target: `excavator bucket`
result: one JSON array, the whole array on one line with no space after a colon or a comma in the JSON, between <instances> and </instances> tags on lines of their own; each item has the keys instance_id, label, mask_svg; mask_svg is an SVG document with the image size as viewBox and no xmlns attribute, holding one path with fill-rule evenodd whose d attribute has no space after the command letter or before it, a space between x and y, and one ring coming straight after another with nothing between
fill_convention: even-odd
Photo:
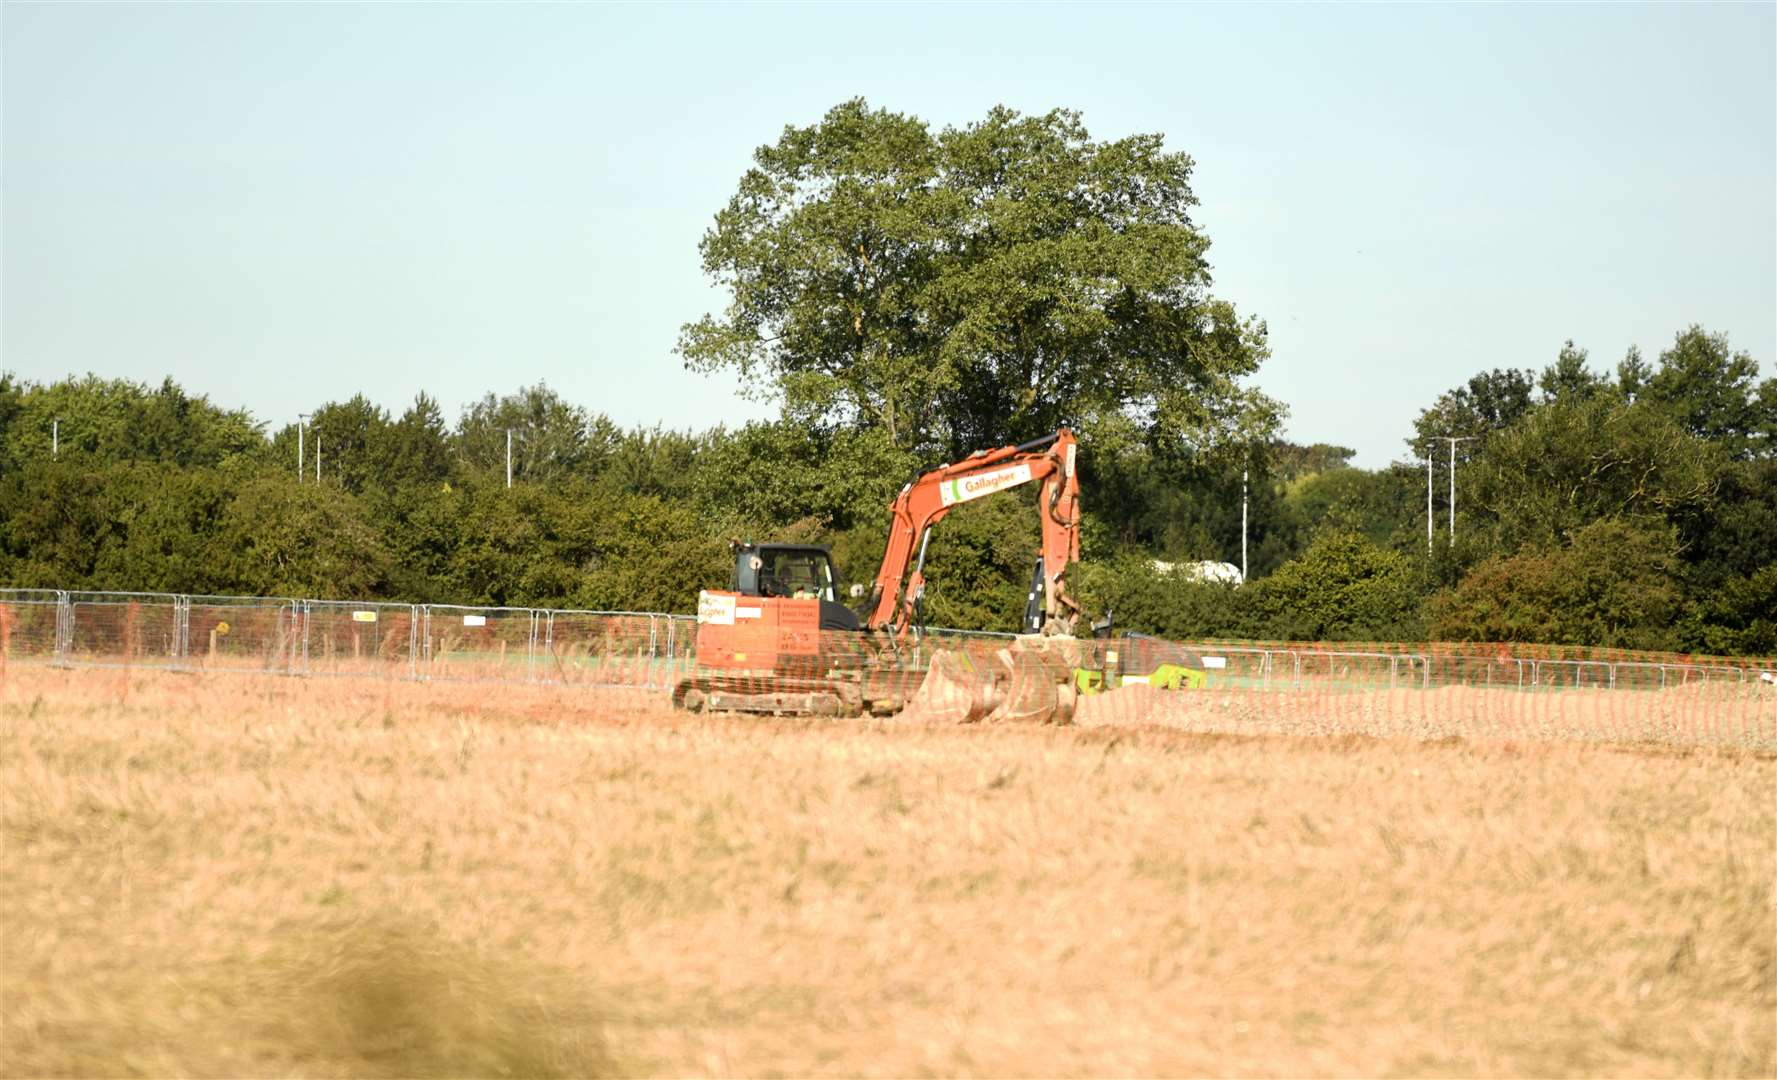
<instances>
[{"instance_id":1,"label":"excavator bucket","mask_svg":"<svg viewBox=\"0 0 1777 1080\"><path fill-rule=\"evenodd\" d=\"M1144 722L1167 694L1203 687L1206 673L1200 656L1185 647L1158 640L1133 637L1111 641L1080 640L1071 637L1029 635L1002 646L972 642L935 654L924 679L899 715L909 721L938 724L1007 721L1029 723L1076 723L1086 726Z\"/></svg>"},{"instance_id":2,"label":"excavator bucket","mask_svg":"<svg viewBox=\"0 0 1777 1080\"><path fill-rule=\"evenodd\" d=\"M899 718L910 722L932 724L953 724L973 722L983 718L997 706L1003 692L997 663L964 650L940 651L933 658L923 681L910 697Z\"/></svg>"},{"instance_id":3,"label":"excavator bucket","mask_svg":"<svg viewBox=\"0 0 1777 1080\"><path fill-rule=\"evenodd\" d=\"M991 648L961 647L936 653L921 684L910 697L899 718L914 722L939 724L981 722L1066 723L1071 716L1076 692L1070 684L1072 670L1062 644L1067 638L1019 638L1010 645Z\"/></svg>"}]
</instances>

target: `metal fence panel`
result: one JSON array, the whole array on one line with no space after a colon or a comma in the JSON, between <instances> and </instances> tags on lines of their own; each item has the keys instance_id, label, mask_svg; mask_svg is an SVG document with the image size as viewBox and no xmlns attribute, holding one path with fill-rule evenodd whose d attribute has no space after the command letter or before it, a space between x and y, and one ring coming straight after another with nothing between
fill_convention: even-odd
<instances>
[{"instance_id":1,"label":"metal fence panel","mask_svg":"<svg viewBox=\"0 0 1777 1080\"><path fill-rule=\"evenodd\" d=\"M65 594L54 590L26 590L0 589L0 666L12 661L31 662L52 662L60 656L66 600Z\"/></svg>"},{"instance_id":2,"label":"metal fence panel","mask_svg":"<svg viewBox=\"0 0 1777 1080\"><path fill-rule=\"evenodd\" d=\"M185 598L184 654L190 667L206 670L287 673L299 670L301 635L300 600L282 598L216 596L193 596Z\"/></svg>"},{"instance_id":3,"label":"metal fence panel","mask_svg":"<svg viewBox=\"0 0 1777 1080\"><path fill-rule=\"evenodd\" d=\"M474 607L451 605L426 605L422 612L420 675L429 679L528 682L534 679L539 612L528 608Z\"/></svg>"},{"instance_id":4,"label":"metal fence panel","mask_svg":"<svg viewBox=\"0 0 1777 1080\"><path fill-rule=\"evenodd\" d=\"M1529 689L1533 684L1530 678L1529 662L1507 655L1436 654L1428 659L1429 671L1427 685L1434 688L1463 686L1485 689Z\"/></svg>"},{"instance_id":5,"label":"metal fence panel","mask_svg":"<svg viewBox=\"0 0 1777 1080\"><path fill-rule=\"evenodd\" d=\"M1309 687L1322 692L1356 692L1419 687L1423 680L1424 657L1380 652L1329 650L1303 650L1292 653L1293 673L1300 687Z\"/></svg>"},{"instance_id":6,"label":"metal fence panel","mask_svg":"<svg viewBox=\"0 0 1777 1080\"><path fill-rule=\"evenodd\" d=\"M1187 647L1196 652L1203 662L1208 678L1208 685L1216 688L1272 689L1273 668L1276 659L1271 650L1258 647L1202 643L1185 643ZM1292 672L1286 661L1285 670L1286 677Z\"/></svg>"},{"instance_id":7,"label":"metal fence panel","mask_svg":"<svg viewBox=\"0 0 1777 1080\"><path fill-rule=\"evenodd\" d=\"M180 667L185 661L185 597L172 594L69 592L62 655L65 661L92 666L141 666Z\"/></svg>"},{"instance_id":8,"label":"metal fence panel","mask_svg":"<svg viewBox=\"0 0 1777 1080\"><path fill-rule=\"evenodd\" d=\"M541 612L537 678L545 683L669 688L694 665L696 618L655 613L628 613L560 610Z\"/></svg>"},{"instance_id":9,"label":"metal fence panel","mask_svg":"<svg viewBox=\"0 0 1777 1080\"><path fill-rule=\"evenodd\" d=\"M1610 688L1614 664L1606 661L1568 660L1536 660L1531 662L1535 688L1541 690L1552 690L1598 688Z\"/></svg>"},{"instance_id":10,"label":"metal fence panel","mask_svg":"<svg viewBox=\"0 0 1777 1080\"><path fill-rule=\"evenodd\" d=\"M298 670L307 674L414 678L417 674L421 615L415 605L366 602L305 600L300 603L302 630Z\"/></svg>"}]
</instances>

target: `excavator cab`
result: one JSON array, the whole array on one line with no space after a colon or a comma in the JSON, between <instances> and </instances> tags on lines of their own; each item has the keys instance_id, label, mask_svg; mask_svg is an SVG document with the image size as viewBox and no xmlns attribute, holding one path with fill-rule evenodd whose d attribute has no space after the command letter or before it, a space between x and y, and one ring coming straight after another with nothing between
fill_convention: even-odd
<instances>
[{"instance_id":1,"label":"excavator cab","mask_svg":"<svg viewBox=\"0 0 1777 1080\"><path fill-rule=\"evenodd\" d=\"M735 544L734 592L750 597L818 600L818 625L821 630L859 631L861 625L857 615L838 601L838 581L829 549L823 546L770 543L758 544Z\"/></svg>"},{"instance_id":2,"label":"excavator cab","mask_svg":"<svg viewBox=\"0 0 1777 1080\"><path fill-rule=\"evenodd\" d=\"M769 543L735 545L734 591L748 596L815 599L837 602L836 579L829 549L825 547Z\"/></svg>"}]
</instances>

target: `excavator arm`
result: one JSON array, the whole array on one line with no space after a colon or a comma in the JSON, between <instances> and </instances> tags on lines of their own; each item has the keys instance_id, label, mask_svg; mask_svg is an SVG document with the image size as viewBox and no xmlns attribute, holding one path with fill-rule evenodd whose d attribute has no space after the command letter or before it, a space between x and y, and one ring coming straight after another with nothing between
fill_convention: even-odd
<instances>
[{"instance_id":1,"label":"excavator arm","mask_svg":"<svg viewBox=\"0 0 1777 1080\"><path fill-rule=\"evenodd\" d=\"M932 470L904 487L893 503L889 542L866 609L865 628L904 631L914 622L915 607L924 590L923 563L931 528L957 505L1034 482L1042 484L1039 511L1041 519L1045 632L1071 634L1080 609L1066 589L1066 570L1079 559L1079 487L1075 468L1076 440L1071 430L1063 428L1054 434L1020 445L979 451L960 462Z\"/></svg>"}]
</instances>

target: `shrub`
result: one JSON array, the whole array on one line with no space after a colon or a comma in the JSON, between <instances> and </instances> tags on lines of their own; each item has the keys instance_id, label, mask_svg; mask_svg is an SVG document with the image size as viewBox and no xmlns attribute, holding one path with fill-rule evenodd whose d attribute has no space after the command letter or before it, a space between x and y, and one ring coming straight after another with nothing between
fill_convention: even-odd
<instances>
[{"instance_id":1,"label":"shrub","mask_svg":"<svg viewBox=\"0 0 1777 1080\"><path fill-rule=\"evenodd\" d=\"M1256 593L1251 602L1264 636L1298 640L1416 640L1425 629L1421 612L1423 574L1413 561L1396 551L1384 549L1358 533L1330 532L1319 534L1305 553L1251 586Z\"/></svg>"},{"instance_id":2,"label":"shrub","mask_svg":"<svg viewBox=\"0 0 1777 1080\"><path fill-rule=\"evenodd\" d=\"M1433 598L1430 633L1441 640L1507 641L1667 650L1678 647L1675 622L1680 610L1681 588L1676 536L1670 526L1611 518L1576 529L1566 545L1531 548L1511 556L1489 558L1464 577L1456 587Z\"/></svg>"}]
</instances>

